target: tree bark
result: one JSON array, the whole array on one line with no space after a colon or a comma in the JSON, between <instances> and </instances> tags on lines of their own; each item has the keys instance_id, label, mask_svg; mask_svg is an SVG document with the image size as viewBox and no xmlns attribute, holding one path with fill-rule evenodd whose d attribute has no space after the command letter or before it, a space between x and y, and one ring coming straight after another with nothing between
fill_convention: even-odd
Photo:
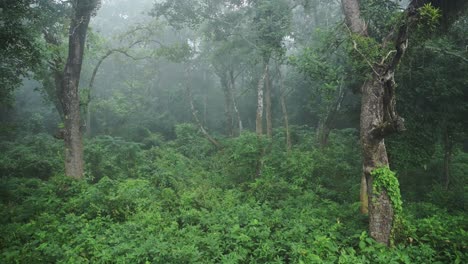
<instances>
[{"instance_id":1,"label":"tree bark","mask_svg":"<svg viewBox=\"0 0 468 264\"><path fill-rule=\"evenodd\" d=\"M366 182L366 186L369 202L369 228L370 236L379 242L388 245L390 241L390 236L393 225L393 221L394 213L390 198L384 188L380 193L374 195L373 190L373 178L370 173L377 168L389 165L388 159L383 137L376 137L371 132L374 127L382 122L384 108L382 99L383 95L383 87L379 81L374 78L365 83L362 87L360 137L363 150L363 169Z\"/></svg>"},{"instance_id":2,"label":"tree bark","mask_svg":"<svg viewBox=\"0 0 468 264\"><path fill-rule=\"evenodd\" d=\"M216 148L221 148L221 147L220 143L213 138L206 130L198 117L198 112L195 107L194 102L192 91L192 88L189 81L189 70L187 70L186 75L186 89L190 105L191 112L194 119L200 130L207 140L211 142Z\"/></svg>"},{"instance_id":3,"label":"tree bark","mask_svg":"<svg viewBox=\"0 0 468 264\"><path fill-rule=\"evenodd\" d=\"M65 172L67 176L79 179L83 177L84 168L80 110L79 93L79 82L84 52L86 35L91 15L97 4L90 4L89 1L82 1L78 0L73 2L74 12L71 22L69 32L69 37L68 58L65 67L61 86L60 97L64 114L64 121L65 129L64 133L65 155Z\"/></svg>"},{"instance_id":4,"label":"tree bark","mask_svg":"<svg viewBox=\"0 0 468 264\"><path fill-rule=\"evenodd\" d=\"M238 135L240 135L242 133L243 127L241 118L240 113L237 106L237 101L235 95L235 82L236 78L234 75L234 71L231 70L229 76L230 74L230 88L231 92L230 93L231 95L233 108L236 115L237 122L238 128Z\"/></svg>"},{"instance_id":5,"label":"tree bark","mask_svg":"<svg viewBox=\"0 0 468 264\"><path fill-rule=\"evenodd\" d=\"M272 111L271 92L270 73L268 64L268 60L266 63L265 84L265 107L266 121L267 137L270 138L272 137Z\"/></svg>"},{"instance_id":6,"label":"tree bark","mask_svg":"<svg viewBox=\"0 0 468 264\"><path fill-rule=\"evenodd\" d=\"M329 135L331 131L331 127L341 107L341 105L344 99L346 90L343 87L343 79L338 89L337 97L334 103L328 107L327 113L325 118L320 122L318 130L318 139L320 148L325 148L328 143L328 141Z\"/></svg>"},{"instance_id":7,"label":"tree bark","mask_svg":"<svg viewBox=\"0 0 468 264\"><path fill-rule=\"evenodd\" d=\"M342 6L343 12L345 16L346 24L350 29L350 31L356 34L359 34L363 36L367 36L367 28L364 21L361 17L360 12L359 2L356 0L342 0ZM364 213L368 213L368 198L366 177L364 173L361 178L360 199L361 207L360 211Z\"/></svg>"},{"instance_id":8,"label":"tree bark","mask_svg":"<svg viewBox=\"0 0 468 264\"><path fill-rule=\"evenodd\" d=\"M281 69L279 67L278 69L278 73L280 81L280 100L283 117L285 129L286 137L286 149L288 153L291 151L292 144L291 141L289 126L289 122L287 109L285 97L286 97L286 90L284 86L284 82L283 77L281 73Z\"/></svg>"},{"instance_id":9,"label":"tree bark","mask_svg":"<svg viewBox=\"0 0 468 264\"><path fill-rule=\"evenodd\" d=\"M342 6L343 12L345 16L345 21L348 26L353 33L362 35L367 36L367 27L364 20L363 20L361 16L360 9L359 1L357 0L342 0Z\"/></svg>"},{"instance_id":10,"label":"tree bark","mask_svg":"<svg viewBox=\"0 0 468 264\"><path fill-rule=\"evenodd\" d=\"M233 136L233 126L232 105L232 99L230 93L231 93L230 89L230 85L226 71L222 71L224 72L220 75L220 79L224 95L224 99L225 103L224 102L225 112L225 123L226 135L231 136Z\"/></svg>"},{"instance_id":11,"label":"tree bark","mask_svg":"<svg viewBox=\"0 0 468 264\"><path fill-rule=\"evenodd\" d=\"M262 76L259 80L257 88L257 102L256 123L256 134L260 137L263 133L263 108L264 104L263 93L264 82L266 77L268 66L267 64L264 69L264 72Z\"/></svg>"},{"instance_id":12,"label":"tree bark","mask_svg":"<svg viewBox=\"0 0 468 264\"><path fill-rule=\"evenodd\" d=\"M417 19L417 10L425 1L412 0L405 12L405 18L398 28L389 33L382 44L384 48L391 39L395 39L395 52L382 56L382 61L369 63L372 70L372 77L363 84L362 91L360 125L360 136L363 154L363 170L366 188L360 190L367 190L369 206L369 234L378 242L389 245L394 221L394 209L389 196L384 186L379 193L373 193L373 179L371 172L380 167L389 166L388 158L384 141L385 137L392 133L404 131L404 120L396 113L395 84L394 77L395 71L408 46L408 30ZM346 23L351 32L366 37L367 33L365 24L360 15L359 4L357 0L342 0L343 9L346 19ZM354 48L360 53L356 43L354 43ZM386 61L391 54L394 56L390 60ZM366 211L363 206L360 211ZM365 198L361 192L361 199Z\"/></svg>"},{"instance_id":13,"label":"tree bark","mask_svg":"<svg viewBox=\"0 0 468 264\"><path fill-rule=\"evenodd\" d=\"M452 157L453 147L453 143L450 136L450 132L448 127L446 127L444 135L444 184L445 190L449 189L451 174L451 169L450 171Z\"/></svg>"}]
</instances>

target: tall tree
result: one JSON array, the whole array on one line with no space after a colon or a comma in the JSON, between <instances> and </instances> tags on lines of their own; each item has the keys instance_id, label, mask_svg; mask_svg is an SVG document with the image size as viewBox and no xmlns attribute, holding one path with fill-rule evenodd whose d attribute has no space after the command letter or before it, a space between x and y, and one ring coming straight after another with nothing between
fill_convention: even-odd
<instances>
[{"instance_id":1,"label":"tall tree","mask_svg":"<svg viewBox=\"0 0 468 264\"><path fill-rule=\"evenodd\" d=\"M365 41L369 39L366 24L361 16L359 2L355 0L342 0L342 4L347 26L352 34L354 51L363 56L372 71L370 76L364 83L361 89L361 94L360 136L363 154L363 185L366 189L369 205L369 228L370 234L376 241L389 245L393 228L395 224L395 217L401 209L401 203L399 195L398 181L389 169L389 162L384 140L389 135L395 132L405 131L403 120L396 112L395 85L394 77L395 71L408 46L409 30L418 19L418 9L423 6L425 1L411 1L404 14L404 18L399 27L389 33L379 47L385 54L385 48L389 46L391 41L395 41L395 50L391 50L386 54L381 55L381 60L372 62L360 50L358 41Z\"/></svg>"},{"instance_id":2,"label":"tall tree","mask_svg":"<svg viewBox=\"0 0 468 264\"><path fill-rule=\"evenodd\" d=\"M255 46L258 50L263 66L263 74L258 83L257 100L256 130L259 135L263 130L263 104L265 104L266 130L267 137L272 137L272 111L270 70L269 69L270 59L274 56L280 57L284 54L285 50L283 46L283 39L290 32L291 16L291 8L285 0L271 0L269 1L263 0L253 2L252 6L255 13L252 21L254 30L255 40Z\"/></svg>"},{"instance_id":3,"label":"tall tree","mask_svg":"<svg viewBox=\"0 0 468 264\"><path fill-rule=\"evenodd\" d=\"M68 58L63 73L63 78L61 82L61 87L59 96L63 111L65 129L64 133L65 153L65 171L66 175L76 178L82 178L84 172L83 149L81 127L80 104L79 91L78 91L86 38L88 27L92 15L99 5L99 0L76 0L71 2L73 10L69 31Z\"/></svg>"}]
</instances>

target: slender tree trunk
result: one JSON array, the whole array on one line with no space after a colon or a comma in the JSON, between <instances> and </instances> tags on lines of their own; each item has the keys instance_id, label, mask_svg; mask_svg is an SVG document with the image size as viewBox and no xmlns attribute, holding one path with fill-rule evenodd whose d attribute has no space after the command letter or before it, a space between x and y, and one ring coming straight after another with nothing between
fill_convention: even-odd
<instances>
[{"instance_id":1,"label":"slender tree trunk","mask_svg":"<svg viewBox=\"0 0 468 264\"><path fill-rule=\"evenodd\" d=\"M186 76L186 89L190 105L191 112L194 119L200 130L207 140L211 142L215 147L220 148L222 148L221 147L220 143L213 138L206 130L198 117L198 112L195 107L194 102L192 91L192 88L189 79L190 74L189 73L189 69L187 69Z\"/></svg>"},{"instance_id":2,"label":"slender tree trunk","mask_svg":"<svg viewBox=\"0 0 468 264\"><path fill-rule=\"evenodd\" d=\"M124 49L113 49L109 50L101 57L93 70L92 76L89 83L88 88L88 95L86 105L86 134L88 137L91 136L92 131L91 122L91 108L92 94L94 86L96 76L99 69L103 62L111 55L115 53L120 53L134 60L139 60L144 59L147 57L137 58L136 58L132 56L128 53L128 50L137 44L141 42L140 40L137 40Z\"/></svg>"},{"instance_id":3,"label":"slender tree trunk","mask_svg":"<svg viewBox=\"0 0 468 264\"><path fill-rule=\"evenodd\" d=\"M233 124L232 105L232 101L229 81L226 72L223 72L220 79L224 95L225 107L225 123L226 134L229 136L233 136Z\"/></svg>"},{"instance_id":4,"label":"slender tree trunk","mask_svg":"<svg viewBox=\"0 0 468 264\"><path fill-rule=\"evenodd\" d=\"M43 84L48 97L53 103L59 115L61 121L64 122L64 115L63 108L61 100L62 92L62 85L64 77L64 70L62 65L64 64L64 60L59 51L59 47L62 43L61 39L52 34L46 30L43 30L43 35L46 42L47 43L57 48L54 55L53 59L49 63L52 69L53 81L48 84Z\"/></svg>"},{"instance_id":5,"label":"slender tree trunk","mask_svg":"<svg viewBox=\"0 0 468 264\"><path fill-rule=\"evenodd\" d=\"M320 122L318 132L318 139L320 148L324 148L328 143L328 140L331 129L331 127L336 117L336 116L340 109L345 96L345 92L346 90L342 87L343 81L340 85L337 96L336 101L329 107L325 118Z\"/></svg>"},{"instance_id":6,"label":"slender tree trunk","mask_svg":"<svg viewBox=\"0 0 468 264\"><path fill-rule=\"evenodd\" d=\"M268 61L266 63L265 85L265 104L266 110L265 108L266 118L266 123L267 135L270 139L272 136L272 112L271 91L270 74L269 70Z\"/></svg>"},{"instance_id":7,"label":"slender tree trunk","mask_svg":"<svg viewBox=\"0 0 468 264\"><path fill-rule=\"evenodd\" d=\"M56 69L55 71L54 69L54 82L55 86L54 88L55 94L48 94L49 98L51 98L58 113L61 121L64 122L65 117L64 116L64 110L61 101L61 92L63 80L63 69L61 70ZM46 89L47 93L51 90L47 89Z\"/></svg>"},{"instance_id":8,"label":"slender tree trunk","mask_svg":"<svg viewBox=\"0 0 468 264\"><path fill-rule=\"evenodd\" d=\"M453 145L452 141L450 137L450 133L448 127L446 127L444 135L444 184L445 190L449 189L451 174L450 168L451 164L453 149Z\"/></svg>"},{"instance_id":9,"label":"slender tree trunk","mask_svg":"<svg viewBox=\"0 0 468 264\"><path fill-rule=\"evenodd\" d=\"M265 148L261 145L261 141L263 134L263 108L264 104L263 91L268 70L268 65L265 65L263 74L259 81L257 89L257 103L256 126L256 130L259 147L259 155L257 159L256 170L256 177L260 177L262 173L263 161L263 157L265 153Z\"/></svg>"},{"instance_id":10,"label":"slender tree trunk","mask_svg":"<svg viewBox=\"0 0 468 264\"><path fill-rule=\"evenodd\" d=\"M92 93L96 76L98 71L104 60L110 56L114 51L115 50L109 50L105 55L100 58L93 71L88 87L88 96L86 104L86 125L85 123L86 129L86 134L89 138L90 137L92 132L91 121L91 107Z\"/></svg>"},{"instance_id":11,"label":"slender tree trunk","mask_svg":"<svg viewBox=\"0 0 468 264\"><path fill-rule=\"evenodd\" d=\"M280 100L283 117L285 129L286 137L286 146L287 152L290 152L291 150L292 145L291 140L289 126L289 122L287 109L285 97L286 97L286 90L284 86L284 82L283 77L281 73L281 69L279 67L278 69L278 73L280 81Z\"/></svg>"},{"instance_id":12,"label":"slender tree trunk","mask_svg":"<svg viewBox=\"0 0 468 264\"><path fill-rule=\"evenodd\" d=\"M235 81L234 72L232 71L230 71L230 86L232 102L233 108L236 115L238 130L238 135L240 135L242 133L243 127L241 118L240 113L237 106L237 101L235 95Z\"/></svg>"},{"instance_id":13,"label":"slender tree trunk","mask_svg":"<svg viewBox=\"0 0 468 264\"><path fill-rule=\"evenodd\" d=\"M97 5L91 6L89 1L83 1L77 0L74 4L74 13L70 25L69 36L68 59L65 66L61 88L61 96L60 96L64 114L64 120L65 130L64 134L65 154L65 171L66 175L76 178L82 178L84 170L83 151L81 128L80 106L79 97L79 82L81 71L85 42L88 26L92 12Z\"/></svg>"},{"instance_id":14,"label":"slender tree trunk","mask_svg":"<svg viewBox=\"0 0 468 264\"><path fill-rule=\"evenodd\" d=\"M266 77L268 66L267 64L264 69L264 72L262 76L259 80L257 88L257 102L256 123L256 132L259 137L263 134L263 108L264 104L263 93L264 82Z\"/></svg>"},{"instance_id":15,"label":"slender tree trunk","mask_svg":"<svg viewBox=\"0 0 468 264\"><path fill-rule=\"evenodd\" d=\"M207 104L208 98L207 94L204 94L203 99L203 124L206 126L208 126L207 121Z\"/></svg>"}]
</instances>

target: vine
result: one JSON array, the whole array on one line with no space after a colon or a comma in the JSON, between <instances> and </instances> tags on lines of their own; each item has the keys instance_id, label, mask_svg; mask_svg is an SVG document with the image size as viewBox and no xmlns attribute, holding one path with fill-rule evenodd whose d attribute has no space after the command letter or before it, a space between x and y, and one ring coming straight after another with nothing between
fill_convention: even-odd
<instances>
[{"instance_id":1,"label":"vine","mask_svg":"<svg viewBox=\"0 0 468 264\"><path fill-rule=\"evenodd\" d=\"M393 207L394 213L394 218L391 237L391 244L394 244L395 239L398 233L403 232L404 224L403 226L402 209L402 203L400 191L399 182L396 176L396 173L390 170L388 166L377 168L372 171L371 174L373 178L373 189L376 194L380 194L383 189L385 189Z\"/></svg>"}]
</instances>

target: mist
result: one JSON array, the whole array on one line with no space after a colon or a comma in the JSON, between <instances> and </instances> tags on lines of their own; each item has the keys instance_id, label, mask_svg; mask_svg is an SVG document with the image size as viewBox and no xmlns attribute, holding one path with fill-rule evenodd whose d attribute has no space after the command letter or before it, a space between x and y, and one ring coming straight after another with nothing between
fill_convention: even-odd
<instances>
[{"instance_id":1,"label":"mist","mask_svg":"<svg viewBox=\"0 0 468 264\"><path fill-rule=\"evenodd\" d=\"M468 74L468 17L466 1L314 0L75 0L71 1L9 0L0 3L0 234L0 263L423 263L463 263L468 261L466 250L466 193L468 178Z\"/></svg>"}]
</instances>

